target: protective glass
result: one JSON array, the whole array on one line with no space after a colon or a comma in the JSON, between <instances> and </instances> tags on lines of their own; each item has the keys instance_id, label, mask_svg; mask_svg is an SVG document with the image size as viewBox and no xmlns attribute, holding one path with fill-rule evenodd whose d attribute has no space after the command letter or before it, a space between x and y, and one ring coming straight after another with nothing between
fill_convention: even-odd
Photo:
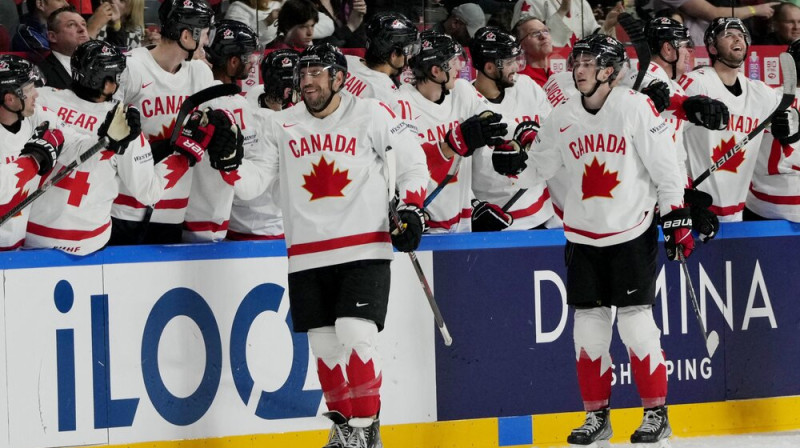
<instances>
[{"instance_id":1,"label":"protective glass","mask_svg":"<svg viewBox=\"0 0 800 448\"><path fill-rule=\"evenodd\" d=\"M421 41L417 40L402 47L402 52L404 56L411 57L415 56L420 53L421 46L420 42Z\"/></svg>"},{"instance_id":2,"label":"protective glass","mask_svg":"<svg viewBox=\"0 0 800 448\"><path fill-rule=\"evenodd\" d=\"M517 72L522 71L526 66L527 62L524 54L519 54L518 56L504 59L500 60L503 68L507 71L513 70Z\"/></svg>"},{"instance_id":3,"label":"protective glass","mask_svg":"<svg viewBox=\"0 0 800 448\"><path fill-rule=\"evenodd\" d=\"M445 63L443 67L445 70L454 69L458 72L466 66L466 59L463 53L458 53L452 57Z\"/></svg>"}]
</instances>

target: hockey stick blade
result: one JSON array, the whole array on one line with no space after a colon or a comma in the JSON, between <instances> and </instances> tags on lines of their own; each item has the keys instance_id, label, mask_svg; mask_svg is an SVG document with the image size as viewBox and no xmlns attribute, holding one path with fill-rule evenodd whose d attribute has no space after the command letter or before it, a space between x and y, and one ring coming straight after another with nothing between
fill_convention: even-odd
<instances>
[{"instance_id":1,"label":"hockey stick blade","mask_svg":"<svg viewBox=\"0 0 800 448\"><path fill-rule=\"evenodd\" d=\"M187 116L196 108L200 105L215 98L228 96L237 94L241 92L240 86L234 84L217 84L197 92L185 98L179 109L170 139L170 145L174 144L180 134L180 130L182 129Z\"/></svg>"},{"instance_id":2,"label":"hockey stick blade","mask_svg":"<svg viewBox=\"0 0 800 448\"><path fill-rule=\"evenodd\" d=\"M651 57L650 50L644 32L644 25L642 21L635 18L627 13L621 13L618 17L618 22L628 35L636 53L639 61L639 65L636 78L632 89L638 91L642 83L650 63Z\"/></svg>"},{"instance_id":3,"label":"hockey stick blade","mask_svg":"<svg viewBox=\"0 0 800 448\"><path fill-rule=\"evenodd\" d=\"M45 182L39 188L29 195L0 218L0 226L7 222L11 217L15 216L47 191L51 187L69 175L76 168L101 150L107 147L110 139L106 136L101 138L100 140L84 152L76 159L67 165L60 171Z\"/></svg>"},{"instance_id":4,"label":"hockey stick blade","mask_svg":"<svg viewBox=\"0 0 800 448\"><path fill-rule=\"evenodd\" d=\"M691 303L705 342L706 349L710 359L711 358L719 345L719 337L716 331L714 331L707 333L705 324L700 313L699 307L694 288L683 252L683 248L678 246L677 254L682 267L683 272L687 282Z\"/></svg>"},{"instance_id":5,"label":"hockey stick blade","mask_svg":"<svg viewBox=\"0 0 800 448\"><path fill-rule=\"evenodd\" d=\"M734 156L769 125L776 114L788 108L794 100L797 82L797 76L794 59L789 54L784 52L779 56L782 75L783 77L783 94L779 103L775 110L740 141L717 160L705 171L692 181L694 188L701 183Z\"/></svg>"}]
</instances>

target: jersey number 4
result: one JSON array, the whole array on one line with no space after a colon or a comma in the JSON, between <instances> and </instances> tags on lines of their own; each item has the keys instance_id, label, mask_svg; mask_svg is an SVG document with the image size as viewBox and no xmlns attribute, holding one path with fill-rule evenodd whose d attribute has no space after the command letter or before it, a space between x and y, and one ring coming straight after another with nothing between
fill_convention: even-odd
<instances>
[{"instance_id":1,"label":"jersey number 4","mask_svg":"<svg viewBox=\"0 0 800 448\"><path fill-rule=\"evenodd\" d=\"M81 205L82 198L88 194L90 185L88 181L89 173L81 171L75 171L71 174L59 182L54 186L70 191L67 204L77 207Z\"/></svg>"}]
</instances>

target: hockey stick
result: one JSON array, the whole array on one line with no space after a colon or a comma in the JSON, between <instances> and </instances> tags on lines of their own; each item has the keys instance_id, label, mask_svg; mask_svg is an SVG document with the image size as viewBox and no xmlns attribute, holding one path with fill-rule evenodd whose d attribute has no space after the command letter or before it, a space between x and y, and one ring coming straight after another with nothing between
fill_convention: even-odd
<instances>
[{"instance_id":1,"label":"hockey stick","mask_svg":"<svg viewBox=\"0 0 800 448\"><path fill-rule=\"evenodd\" d=\"M225 83L212 86L199 91L187 97L181 105L179 109L170 139L170 145L174 144L180 134L187 116L196 108L203 103L221 97L233 95L240 93L242 88L235 84L223 84Z\"/></svg>"},{"instance_id":2,"label":"hockey stick","mask_svg":"<svg viewBox=\"0 0 800 448\"><path fill-rule=\"evenodd\" d=\"M519 190L506 202L506 204L502 206L502 211L504 212L508 212L508 211L524 194L527 190L527 188L523 188Z\"/></svg>"},{"instance_id":3,"label":"hockey stick","mask_svg":"<svg viewBox=\"0 0 800 448\"><path fill-rule=\"evenodd\" d=\"M633 46L639 61L639 65L636 78L632 89L638 91L641 85L650 63L651 57L650 50L644 32L644 25L642 21L635 18L628 13L621 13L618 17L618 22L628 35Z\"/></svg>"},{"instance_id":4,"label":"hockey stick","mask_svg":"<svg viewBox=\"0 0 800 448\"><path fill-rule=\"evenodd\" d=\"M756 137L769 125L776 114L788 108L794 100L797 81L797 75L794 60L790 54L784 52L779 55L780 63L783 79L783 94L779 103L775 110L759 124L739 142L716 161L705 171L692 181L693 188L697 186L723 165L747 145L750 141Z\"/></svg>"},{"instance_id":5,"label":"hockey stick","mask_svg":"<svg viewBox=\"0 0 800 448\"><path fill-rule=\"evenodd\" d=\"M449 170L445 177L437 186L426 198L423 205L426 209L429 205L443 189L453 178L459 170L462 158L460 155L454 154L454 159Z\"/></svg>"},{"instance_id":6,"label":"hockey stick","mask_svg":"<svg viewBox=\"0 0 800 448\"><path fill-rule=\"evenodd\" d=\"M93 156L102 149L106 148L109 143L109 138L105 135L96 143L60 171L45 182L36 190L15 206L0 219L0 226L2 225L15 215L20 212L42 195L51 187L69 175L80 165Z\"/></svg>"},{"instance_id":7,"label":"hockey stick","mask_svg":"<svg viewBox=\"0 0 800 448\"><path fill-rule=\"evenodd\" d=\"M678 255L683 271L688 283L690 297L695 314L704 338L709 358L711 358L719 345L719 334L715 331L707 332L706 327L701 316L697 299L690 275L686 260L683 254L683 248L679 246L677 250Z\"/></svg>"},{"instance_id":8,"label":"hockey stick","mask_svg":"<svg viewBox=\"0 0 800 448\"><path fill-rule=\"evenodd\" d=\"M452 339L445 323L426 276L416 255L415 251L410 251L408 254L434 316L435 323L440 332L446 347L452 345ZM389 204L390 216L398 232L402 233L406 227L401 221L397 211L397 202L395 198L396 168L396 157L394 152L391 147L387 147L385 158L388 170L388 183L387 185L390 199Z\"/></svg>"}]
</instances>

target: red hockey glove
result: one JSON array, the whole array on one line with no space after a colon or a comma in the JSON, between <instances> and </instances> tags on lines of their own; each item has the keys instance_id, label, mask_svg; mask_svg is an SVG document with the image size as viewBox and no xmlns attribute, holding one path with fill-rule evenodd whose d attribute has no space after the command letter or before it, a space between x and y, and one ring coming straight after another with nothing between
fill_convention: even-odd
<instances>
[{"instance_id":1,"label":"red hockey glove","mask_svg":"<svg viewBox=\"0 0 800 448\"><path fill-rule=\"evenodd\" d=\"M49 121L44 121L35 130L29 141L24 146L20 153L21 156L30 156L35 160L39 168L38 175L44 175L52 169L56 160L60 154L63 146L64 140L63 133L59 130L49 130Z\"/></svg>"},{"instance_id":2,"label":"red hockey glove","mask_svg":"<svg viewBox=\"0 0 800 448\"><path fill-rule=\"evenodd\" d=\"M134 107L123 108L119 103L115 108L108 112L104 121L98 129L97 133L99 137L109 137L109 143L107 148L117 154L123 154L127 148L128 144L141 134L141 122L139 110Z\"/></svg>"},{"instance_id":3,"label":"red hockey glove","mask_svg":"<svg viewBox=\"0 0 800 448\"><path fill-rule=\"evenodd\" d=\"M472 199L472 232L498 231L503 230L510 226L513 222L513 217L504 211L497 205L476 199Z\"/></svg>"},{"instance_id":4,"label":"red hockey glove","mask_svg":"<svg viewBox=\"0 0 800 448\"><path fill-rule=\"evenodd\" d=\"M687 98L683 103L683 108L688 120L694 124L700 126L713 130L722 130L726 128L728 124L730 114L726 105L720 101L701 95L698 95Z\"/></svg>"},{"instance_id":5,"label":"red hockey glove","mask_svg":"<svg viewBox=\"0 0 800 448\"><path fill-rule=\"evenodd\" d=\"M201 160L213 136L214 131L214 127L209 125L208 119L205 111L198 110L193 112L187 122L181 130L180 136L176 140L175 145L177 150L188 158L190 167Z\"/></svg>"},{"instance_id":6,"label":"red hockey glove","mask_svg":"<svg viewBox=\"0 0 800 448\"><path fill-rule=\"evenodd\" d=\"M494 146L503 142L502 137L507 133L507 124L499 122L503 116L490 111L486 111L478 115L471 117L447 132L445 139L452 150L463 157L471 156L476 149L488 145Z\"/></svg>"},{"instance_id":7,"label":"red hockey glove","mask_svg":"<svg viewBox=\"0 0 800 448\"><path fill-rule=\"evenodd\" d=\"M539 123L532 121L523 121L518 124L514 132L513 139L517 142L523 150L527 151L537 136L540 128Z\"/></svg>"},{"instance_id":8,"label":"red hockey glove","mask_svg":"<svg viewBox=\"0 0 800 448\"><path fill-rule=\"evenodd\" d=\"M526 162L528 156L526 151L521 150L520 145L517 141L512 140L495 146L492 155L492 163L495 171L503 175L512 176L520 174L527 166Z\"/></svg>"},{"instance_id":9,"label":"red hockey glove","mask_svg":"<svg viewBox=\"0 0 800 448\"><path fill-rule=\"evenodd\" d=\"M678 250L682 250L683 258L688 258L694 249L694 241L691 233L692 225L691 210L687 207L675 209L661 217L661 221L665 244L665 249L669 260L678 260Z\"/></svg>"},{"instance_id":10,"label":"red hockey glove","mask_svg":"<svg viewBox=\"0 0 800 448\"><path fill-rule=\"evenodd\" d=\"M396 210L401 224L401 229L398 229L392 216L390 214L390 234L393 246L399 251L404 252L410 252L416 250L421 241L422 235L427 229L426 221L424 213L420 208L414 205L402 205Z\"/></svg>"},{"instance_id":11,"label":"red hockey glove","mask_svg":"<svg viewBox=\"0 0 800 448\"><path fill-rule=\"evenodd\" d=\"M667 84L662 81L653 81L647 86L641 89L641 93L647 95L652 101L658 112L660 113L667 109L670 104L670 90Z\"/></svg>"},{"instance_id":12,"label":"red hockey glove","mask_svg":"<svg viewBox=\"0 0 800 448\"><path fill-rule=\"evenodd\" d=\"M222 171L229 172L238 168L241 164L244 155L243 144L243 137L238 127L235 123L232 114L225 110L212 110L207 113L209 124L215 128L214 135L209 144L207 150L212 168Z\"/></svg>"}]
</instances>

